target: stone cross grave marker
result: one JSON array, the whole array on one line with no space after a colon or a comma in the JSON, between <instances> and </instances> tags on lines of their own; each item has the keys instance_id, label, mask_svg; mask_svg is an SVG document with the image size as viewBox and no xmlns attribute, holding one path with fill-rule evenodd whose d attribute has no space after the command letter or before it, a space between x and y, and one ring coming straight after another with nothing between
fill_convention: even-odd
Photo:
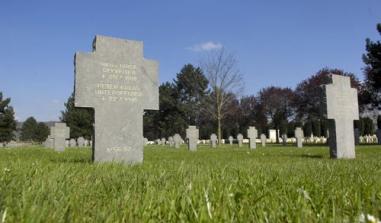
<instances>
[{"instance_id":1,"label":"stone cross grave marker","mask_svg":"<svg viewBox=\"0 0 381 223\"><path fill-rule=\"evenodd\" d=\"M241 147L242 147L243 139L243 135L242 134L238 134L237 136L238 146Z\"/></svg>"},{"instance_id":2,"label":"stone cross grave marker","mask_svg":"<svg viewBox=\"0 0 381 223\"><path fill-rule=\"evenodd\" d=\"M77 145L76 141L73 137L71 140L70 138L69 145L71 147L76 147Z\"/></svg>"},{"instance_id":3,"label":"stone cross grave marker","mask_svg":"<svg viewBox=\"0 0 381 223\"><path fill-rule=\"evenodd\" d=\"M77 139L78 147L84 147L85 145L85 139L82 137L80 137Z\"/></svg>"},{"instance_id":4,"label":"stone cross grave marker","mask_svg":"<svg viewBox=\"0 0 381 223\"><path fill-rule=\"evenodd\" d=\"M211 146L212 148L216 148L217 140L217 135L213 133L214 134L211 134L210 138Z\"/></svg>"},{"instance_id":5,"label":"stone cross grave marker","mask_svg":"<svg viewBox=\"0 0 381 223\"><path fill-rule=\"evenodd\" d=\"M173 147L174 145L174 140L172 136L169 136L168 139L168 143L170 147Z\"/></svg>"},{"instance_id":6,"label":"stone cross grave marker","mask_svg":"<svg viewBox=\"0 0 381 223\"><path fill-rule=\"evenodd\" d=\"M75 107L81 107L94 108L95 118L95 132L93 150L93 159L100 162L115 161L127 163L141 163L143 160L143 114L144 110L157 110L159 105L158 100L159 96L158 91L158 62L143 58L143 42L139 41L126 40L102 36L96 36L93 43L93 53L76 53L75 58Z\"/></svg>"},{"instance_id":7,"label":"stone cross grave marker","mask_svg":"<svg viewBox=\"0 0 381 223\"><path fill-rule=\"evenodd\" d=\"M258 132L256 128L254 126L250 126L248 130L247 131L247 135L249 139L250 143L249 141L250 146L249 144L250 149L255 149L256 147L256 140L258 136Z\"/></svg>"},{"instance_id":8,"label":"stone cross grave marker","mask_svg":"<svg viewBox=\"0 0 381 223\"><path fill-rule=\"evenodd\" d=\"M70 128L66 126L66 123L61 123L54 123L54 126L51 127L51 135L53 139L53 148L57 151L64 151L66 144L66 139L70 138Z\"/></svg>"},{"instance_id":9,"label":"stone cross grave marker","mask_svg":"<svg viewBox=\"0 0 381 223\"><path fill-rule=\"evenodd\" d=\"M235 139L231 136L229 136L228 141L229 139L229 144L232 145L233 145L233 140Z\"/></svg>"},{"instance_id":10,"label":"stone cross grave marker","mask_svg":"<svg viewBox=\"0 0 381 223\"><path fill-rule=\"evenodd\" d=\"M179 134L175 134L173 137L174 143L175 148L178 149L180 148L180 146L182 139L180 135Z\"/></svg>"},{"instance_id":11,"label":"stone cross grave marker","mask_svg":"<svg viewBox=\"0 0 381 223\"><path fill-rule=\"evenodd\" d=\"M199 137L199 130L195 127L197 126L189 126L187 130L186 128L186 137L188 140L188 149L191 151L196 151L197 149L197 144Z\"/></svg>"},{"instance_id":12,"label":"stone cross grave marker","mask_svg":"<svg viewBox=\"0 0 381 223\"><path fill-rule=\"evenodd\" d=\"M303 147L303 143L304 133L301 127L297 127L294 132L295 137L297 142L297 146L298 148L302 148Z\"/></svg>"},{"instance_id":13,"label":"stone cross grave marker","mask_svg":"<svg viewBox=\"0 0 381 223\"><path fill-rule=\"evenodd\" d=\"M261 134L260 139L261 137L261 143L262 147L265 147L266 145L266 139L267 139L265 134Z\"/></svg>"},{"instance_id":14,"label":"stone cross grave marker","mask_svg":"<svg viewBox=\"0 0 381 223\"><path fill-rule=\"evenodd\" d=\"M325 108L327 116L329 128L330 138L329 142L331 158L355 158L354 131L353 121L359 119L359 112L358 103L357 90L351 87L350 77L335 75L331 75L332 84L325 85Z\"/></svg>"}]
</instances>

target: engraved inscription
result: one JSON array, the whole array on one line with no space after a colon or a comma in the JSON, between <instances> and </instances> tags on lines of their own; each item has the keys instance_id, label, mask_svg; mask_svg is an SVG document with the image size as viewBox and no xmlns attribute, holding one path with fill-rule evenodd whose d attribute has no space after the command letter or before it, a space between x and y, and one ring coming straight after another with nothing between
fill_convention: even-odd
<instances>
[{"instance_id":1,"label":"engraved inscription","mask_svg":"<svg viewBox=\"0 0 381 223\"><path fill-rule=\"evenodd\" d=\"M129 152L134 150L130 147L112 147L110 148L106 148L106 151L109 152L113 153L116 152Z\"/></svg>"},{"instance_id":2,"label":"engraved inscription","mask_svg":"<svg viewBox=\"0 0 381 223\"><path fill-rule=\"evenodd\" d=\"M115 102L137 102L139 98L143 96L142 92L138 85L137 72L137 66L133 64L117 64L102 62L99 63L101 71L101 82L96 83L95 90L95 96L99 98L104 101Z\"/></svg>"}]
</instances>

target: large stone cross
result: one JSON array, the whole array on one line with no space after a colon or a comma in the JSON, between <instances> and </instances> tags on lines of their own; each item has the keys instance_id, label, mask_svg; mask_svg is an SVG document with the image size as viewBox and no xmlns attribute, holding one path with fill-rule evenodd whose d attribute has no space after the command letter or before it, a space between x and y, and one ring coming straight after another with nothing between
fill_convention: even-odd
<instances>
[{"instance_id":1,"label":"large stone cross","mask_svg":"<svg viewBox=\"0 0 381 223\"><path fill-rule=\"evenodd\" d=\"M150 110L157 110L159 105L158 100L158 62L143 58L143 42L137 41L119 39L102 36L96 36L93 43L93 53L76 53L75 58L75 107L81 107L94 108L95 118L95 139L93 147L93 159L100 162L109 161L118 161L126 163L139 163L143 161L143 113L145 109Z\"/></svg>"},{"instance_id":2,"label":"large stone cross","mask_svg":"<svg viewBox=\"0 0 381 223\"><path fill-rule=\"evenodd\" d=\"M249 139L250 143L250 149L255 149L256 147L256 140L258 136L258 132L256 128L252 126L251 125L247 131L247 135Z\"/></svg>"},{"instance_id":3,"label":"large stone cross","mask_svg":"<svg viewBox=\"0 0 381 223\"><path fill-rule=\"evenodd\" d=\"M54 123L54 126L51 127L51 136L53 139L53 147L56 151L60 151L61 152L65 150L66 143L66 139L70 138L70 128L66 126L66 123Z\"/></svg>"},{"instance_id":4,"label":"large stone cross","mask_svg":"<svg viewBox=\"0 0 381 223\"><path fill-rule=\"evenodd\" d=\"M303 147L303 143L304 133L301 127L297 127L294 132L295 137L297 142L297 146L298 148L302 148Z\"/></svg>"},{"instance_id":5,"label":"large stone cross","mask_svg":"<svg viewBox=\"0 0 381 223\"><path fill-rule=\"evenodd\" d=\"M329 127L330 138L329 142L330 146L330 153L332 158L355 158L354 125L353 121L359 119L359 114L357 90L351 87L350 78L345 76L331 75L332 83L325 86L325 98L326 102L325 106Z\"/></svg>"},{"instance_id":6,"label":"large stone cross","mask_svg":"<svg viewBox=\"0 0 381 223\"><path fill-rule=\"evenodd\" d=\"M187 130L186 128L186 137L188 140L188 149L191 151L196 151L197 149L197 144L199 137L199 130L195 127L197 126L189 126Z\"/></svg>"}]
</instances>

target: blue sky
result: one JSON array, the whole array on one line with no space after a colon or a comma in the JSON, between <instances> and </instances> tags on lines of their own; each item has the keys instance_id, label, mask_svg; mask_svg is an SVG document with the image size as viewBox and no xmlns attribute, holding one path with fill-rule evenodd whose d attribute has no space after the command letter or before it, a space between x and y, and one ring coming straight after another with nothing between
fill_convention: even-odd
<instances>
[{"instance_id":1,"label":"blue sky","mask_svg":"<svg viewBox=\"0 0 381 223\"><path fill-rule=\"evenodd\" d=\"M160 82L171 81L184 64L189 63L198 64L203 54L208 50L222 46L235 54L239 62L238 66L244 76L246 95L254 94L263 87L271 85L293 87L302 80L324 67L340 68L355 73L361 80L363 63L361 57L364 52L365 38L381 39L376 30L376 24L381 22L381 0L267 0L227 1L217 0L137 1L53 1L38 1L0 0L0 89L6 97L10 97L18 119L22 121L29 116L33 116L42 121L57 120L66 100L73 90L74 75L73 56L76 51L91 51L92 38L97 34L144 41L144 52L146 58L158 60L160 64Z\"/></svg>"}]
</instances>

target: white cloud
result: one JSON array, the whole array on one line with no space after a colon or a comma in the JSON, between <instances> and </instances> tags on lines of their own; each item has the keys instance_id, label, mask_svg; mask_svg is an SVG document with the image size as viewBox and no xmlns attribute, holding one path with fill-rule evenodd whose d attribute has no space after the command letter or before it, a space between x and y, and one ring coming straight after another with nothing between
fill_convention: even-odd
<instances>
[{"instance_id":1,"label":"white cloud","mask_svg":"<svg viewBox=\"0 0 381 223\"><path fill-rule=\"evenodd\" d=\"M190 50L196 52L206 51L217 50L222 48L224 46L221 43L210 41L202 43L199 44L196 44L190 47L185 48L188 50Z\"/></svg>"}]
</instances>

